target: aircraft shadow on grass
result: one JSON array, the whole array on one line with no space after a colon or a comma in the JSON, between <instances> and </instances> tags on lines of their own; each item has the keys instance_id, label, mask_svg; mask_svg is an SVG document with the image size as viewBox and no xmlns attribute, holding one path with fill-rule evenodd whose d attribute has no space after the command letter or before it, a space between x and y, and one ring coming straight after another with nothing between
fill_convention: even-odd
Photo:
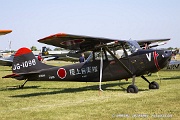
<instances>
[{"instance_id":1,"label":"aircraft shadow on grass","mask_svg":"<svg viewBox=\"0 0 180 120\"><path fill-rule=\"evenodd\" d=\"M17 86L8 86L5 88L0 88L0 91L5 91L9 90L10 91L19 90L21 89L17 88ZM27 86L22 89L30 89L39 88L41 86Z\"/></svg>"},{"instance_id":2,"label":"aircraft shadow on grass","mask_svg":"<svg viewBox=\"0 0 180 120\"><path fill-rule=\"evenodd\" d=\"M10 69L1 69L0 71L13 71Z\"/></svg>"},{"instance_id":3,"label":"aircraft shadow on grass","mask_svg":"<svg viewBox=\"0 0 180 120\"><path fill-rule=\"evenodd\" d=\"M175 76L171 77L161 78L163 80L179 80L180 78L180 76Z\"/></svg>"},{"instance_id":4,"label":"aircraft shadow on grass","mask_svg":"<svg viewBox=\"0 0 180 120\"><path fill-rule=\"evenodd\" d=\"M32 93L28 94L17 95L11 96L9 97L32 97L46 95L51 95L65 93L73 93L86 91L90 90L94 90L98 91L99 85L91 85L93 86L88 86L76 88L67 88L63 89L61 88L37 88L40 86L36 86L35 88L42 89L53 89L53 91L45 92ZM103 90L108 91L123 91L127 90L121 85L129 84L129 82L122 82L118 83L109 83L102 85ZM115 86L119 86L121 88L119 89L112 89L109 87L113 87ZM138 91L146 91L150 89L148 89L141 89ZM32 88L32 86L28 87L29 86L22 88L25 89L23 88L27 89ZM54 90L54 89L58 89L59 90Z\"/></svg>"}]
</instances>

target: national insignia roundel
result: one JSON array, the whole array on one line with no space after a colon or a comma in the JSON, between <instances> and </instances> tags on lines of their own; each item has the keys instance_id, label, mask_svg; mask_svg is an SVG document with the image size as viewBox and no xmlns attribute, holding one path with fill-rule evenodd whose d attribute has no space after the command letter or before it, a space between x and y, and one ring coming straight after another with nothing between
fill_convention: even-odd
<instances>
[{"instance_id":1,"label":"national insignia roundel","mask_svg":"<svg viewBox=\"0 0 180 120\"><path fill-rule=\"evenodd\" d=\"M65 78L67 74L65 69L63 68L59 68L57 72L58 77L62 79L64 79Z\"/></svg>"}]
</instances>

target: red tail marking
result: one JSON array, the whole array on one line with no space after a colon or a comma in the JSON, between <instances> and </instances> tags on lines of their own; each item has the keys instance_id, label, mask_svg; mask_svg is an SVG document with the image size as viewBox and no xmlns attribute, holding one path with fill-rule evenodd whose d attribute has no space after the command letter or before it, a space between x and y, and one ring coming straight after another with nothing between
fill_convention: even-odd
<instances>
[{"instance_id":1,"label":"red tail marking","mask_svg":"<svg viewBox=\"0 0 180 120\"><path fill-rule=\"evenodd\" d=\"M21 48L16 52L14 56L16 56L14 57L20 56L24 54L27 54L33 52L29 49L24 47L22 48Z\"/></svg>"}]
</instances>

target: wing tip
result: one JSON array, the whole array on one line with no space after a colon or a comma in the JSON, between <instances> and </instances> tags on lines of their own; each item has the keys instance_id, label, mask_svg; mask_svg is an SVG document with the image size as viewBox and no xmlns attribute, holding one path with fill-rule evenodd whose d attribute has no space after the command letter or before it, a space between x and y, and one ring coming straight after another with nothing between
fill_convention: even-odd
<instances>
[{"instance_id":1,"label":"wing tip","mask_svg":"<svg viewBox=\"0 0 180 120\"><path fill-rule=\"evenodd\" d=\"M42 42L41 41L53 38L58 37L62 37L67 35L68 34L62 32L60 33L54 34L43 38L38 40L38 42Z\"/></svg>"}]
</instances>

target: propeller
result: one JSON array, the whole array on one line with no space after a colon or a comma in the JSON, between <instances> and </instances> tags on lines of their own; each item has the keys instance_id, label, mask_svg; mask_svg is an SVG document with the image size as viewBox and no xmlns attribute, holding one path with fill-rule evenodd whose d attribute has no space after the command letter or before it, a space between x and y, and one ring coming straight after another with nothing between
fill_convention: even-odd
<instances>
[{"instance_id":1,"label":"propeller","mask_svg":"<svg viewBox=\"0 0 180 120\"><path fill-rule=\"evenodd\" d=\"M102 77L103 64L103 60L102 56L103 58L102 51L103 53L102 48L101 46L101 53L100 51L101 56L100 61L100 77L99 90L102 91L103 91L101 87Z\"/></svg>"}]
</instances>

